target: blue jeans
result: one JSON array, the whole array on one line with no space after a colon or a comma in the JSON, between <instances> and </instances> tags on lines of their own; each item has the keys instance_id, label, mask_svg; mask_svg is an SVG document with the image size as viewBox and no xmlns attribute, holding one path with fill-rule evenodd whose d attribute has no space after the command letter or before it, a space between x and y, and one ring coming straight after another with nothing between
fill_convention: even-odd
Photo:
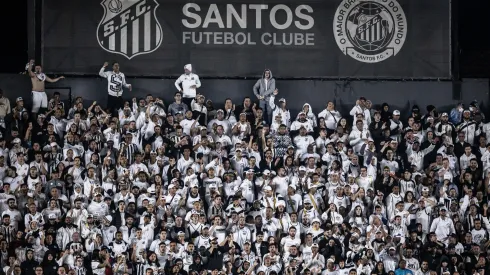
<instances>
[{"instance_id":1,"label":"blue jeans","mask_svg":"<svg viewBox=\"0 0 490 275\"><path fill-rule=\"evenodd\" d=\"M260 99L259 106L263 111L263 115L265 121L266 119L267 124L271 125L272 120L272 116L273 112L269 102L270 97L268 97L263 100L261 100Z\"/></svg>"}]
</instances>

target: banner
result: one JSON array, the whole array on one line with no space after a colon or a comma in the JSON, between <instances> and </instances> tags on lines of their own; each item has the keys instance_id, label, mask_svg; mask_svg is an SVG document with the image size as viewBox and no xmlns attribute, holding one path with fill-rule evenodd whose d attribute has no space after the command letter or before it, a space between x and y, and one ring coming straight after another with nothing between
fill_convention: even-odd
<instances>
[{"instance_id":1,"label":"banner","mask_svg":"<svg viewBox=\"0 0 490 275\"><path fill-rule=\"evenodd\" d=\"M265 1L237 0L95 0L91 1L79 0L43 0L43 64L46 72L96 74L104 62L119 62L124 73L130 76L176 76L182 74L184 64L191 63L199 75L217 77L256 77L266 68L270 68L276 77L299 78L322 77L379 78L451 78L451 55L450 0L274 0Z\"/></svg>"}]
</instances>

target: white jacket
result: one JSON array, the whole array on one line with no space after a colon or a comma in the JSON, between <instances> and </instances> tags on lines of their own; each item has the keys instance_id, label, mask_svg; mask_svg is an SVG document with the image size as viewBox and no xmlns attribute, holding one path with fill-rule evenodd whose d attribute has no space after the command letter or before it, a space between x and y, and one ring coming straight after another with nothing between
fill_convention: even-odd
<instances>
[{"instance_id":1,"label":"white jacket","mask_svg":"<svg viewBox=\"0 0 490 275\"><path fill-rule=\"evenodd\" d=\"M327 129L334 130L336 129L337 125L341 118L341 114L337 111L335 110L329 111L326 109L323 110L323 111L318 114L318 118L324 118Z\"/></svg>"},{"instance_id":2,"label":"white jacket","mask_svg":"<svg viewBox=\"0 0 490 275\"><path fill-rule=\"evenodd\" d=\"M201 87L201 83L197 74L192 73L188 74L183 74L176 80L175 85L178 91L182 90L184 99L185 98L195 98L196 96L196 89L197 88ZM195 89L190 87L195 85L196 87ZM181 85L182 83L182 87L181 89Z\"/></svg>"},{"instance_id":3,"label":"white jacket","mask_svg":"<svg viewBox=\"0 0 490 275\"><path fill-rule=\"evenodd\" d=\"M351 109L350 114L353 118L355 123L356 119L356 115L361 112L364 116L364 124L366 125L370 125L371 123L371 117L370 110L368 109L364 109L358 105L356 105Z\"/></svg>"},{"instance_id":4,"label":"white jacket","mask_svg":"<svg viewBox=\"0 0 490 275\"><path fill-rule=\"evenodd\" d=\"M370 136L370 134L369 130L363 130L362 132L357 129L358 128L353 128L349 136L349 144L353 147L354 153L359 154L361 150L363 144L365 144L364 140L367 140Z\"/></svg>"},{"instance_id":5,"label":"white jacket","mask_svg":"<svg viewBox=\"0 0 490 275\"><path fill-rule=\"evenodd\" d=\"M430 228L430 232L435 232L436 236L437 236L437 240L444 242L447 242L447 239L450 234L455 233L455 230L453 222L449 217L445 217L444 219L440 217L434 219L432 223Z\"/></svg>"},{"instance_id":6,"label":"white jacket","mask_svg":"<svg viewBox=\"0 0 490 275\"><path fill-rule=\"evenodd\" d=\"M408 160L411 164L412 165L416 166L416 171L420 171L419 172L423 170L424 157L429 153L435 149L435 145L431 144L430 146L422 150L416 151L416 152L412 150L412 146L408 146L406 152L408 156Z\"/></svg>"},{"instance_id":7,"label":"white jacket","mask_svg":"<svg viewBox=\"0 0 490 275\"><path fill-rule=\"evenodd\" d=\"M456 130L461 132L464 133L465 137L465 141L472 145L474 144L474 141L476 129L476 125L475 121L471 120L469 121L464 121L457 126Z\"/></svg>"},{"instance_id":8,"label":"white jacket","mask_svg":"<svg viewBox=\"0 0 490 275\"><path fill-rule=\"evenodd\" d=\"M271 95L269 99L269 104L271 108L273 111L273 120L275 120L275 117L280 114L281 115L282 123L285 124L289 129L289 127L291 124L291 118L289 110L285 109L285 110L282 109L274 103L275 97L274 95Z\"/></svg>"}]
</instances>

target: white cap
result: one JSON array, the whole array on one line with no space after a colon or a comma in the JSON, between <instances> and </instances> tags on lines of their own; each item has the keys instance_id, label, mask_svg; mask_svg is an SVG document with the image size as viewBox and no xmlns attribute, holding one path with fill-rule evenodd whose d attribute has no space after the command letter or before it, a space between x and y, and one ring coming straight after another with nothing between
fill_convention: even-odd
<instances>
[{"instance_id":1,"label":"white cap","mask_svg":"<svg viewBox=\"0 0 490 275\"><path fill-rule=\"evenodd\" d=\"M265 191L272 191L272 190L271 186L266 186L262 189Z\"/></svg>"},{"instance_id":2,"label":"white cap","mask_svg":"<svg viewBox=\"0 0 490 275\"><path fill-rule=\"evenodd\" d=\"M175 187L175 185L173 184L169 184L168 187L168 189L171 189Z\"/></svg>"},{"instance_id":3,"label":"white cap","mask_svg":"<svg viewBox=\"0 0 490 275\"><path fill-rule=\"evenodd\" d=\"M271 174L270 170L267 170L267 169L263 171L263 175L270 175Z\"/></svg>"},{"instance_id":4,"label":"white cap","mask_svg":"<svg viewBox=\"0 0 490 275\"><path fill-rule=\"evenodd\" d=\"M192 71L192 65L190 64L186 64L184 67L184 69L191 71Z\"/></svg>"},{"instance_id":5,"label":"white cap","mask_svg":"<svg viewBox=\"0 0 490 275\"><path fill-rule=\"evenodd\" d=\"M16 143L21 143L21 140L18 138L16 138L11 142Z\"/></svg>"},{"instance_id":6,"label":"white cap","mask_svg":"<svg viewBox=\"0 0 490 275\"><path fill-rule=\"evenodd\" d=\"M113 220L112 216L108 215L107 214L104 218L109 222L112 222L112 218Z\"/></svg>"},{"instance_id":7,"label":"white cap","mask_svg":"<svg viewBox=\"0 0 490 275\"><path fill-rule=\"evenodd\" d=\"M312 224L316 222L317 222L321 224L321 223L320 219L316 218L315 218L312 220Z\"/></svg>"},{"instance_id":8,"label":"white cap","mask_svg":"<svg viewBox=\"0 0 490 275\"><path fill-rule=\"evenodd\" d=\"M299 171L306 171L307 170L305 166L300 166L299 169Z\"/></svg>"},{"instance_id":9,"label":"white cap","mask_svg":"<svg viewBox=\"0 0 490 275\"><path fill-rule=\"evenodd\" d=\"M49 214L48 217L48 219L56 219L56 215L54 214Z\"/></svg>"},{"instance_id":10,"label":"white cap","mask_svg":"<svg viewBox=\"0 0 490 275\"><path fill-rule=\"evenodd\" d=\"M400 111L398 110L394 110L393 113L393 115L397 115L396 116L400 115Z\"/></svg>"},{"instance_id":11,"label":"white cap","mask_svg":"<svg viewBox=\"0 0 490 275\"><path fill-rule=\"evenodd\" d=\"M285 207L285 202L283 200L279 200L278 202L277 200L276 207L281 206Z\"/></svg>"}]
</instances>

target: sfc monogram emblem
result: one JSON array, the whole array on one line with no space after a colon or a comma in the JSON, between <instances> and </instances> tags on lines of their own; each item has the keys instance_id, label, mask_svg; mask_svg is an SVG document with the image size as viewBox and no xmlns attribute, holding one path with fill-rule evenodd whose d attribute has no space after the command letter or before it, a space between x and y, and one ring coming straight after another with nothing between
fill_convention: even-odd
<instances>
[{"instance_id":1,"label":"sfc monogram emblem","mask_svg":"<svg viewBox=\"0 0 490 275\"><path fill-rule=\"evenodd\" d=\"M156 17L156 10L159 5L157 0L104 0L100 3L104 8L104 15L97 29L97 38L100 46L105 50L109 52L122 55L129 59L139 55L150 53L154 51L161 45L163 33L161 26Z\"/></svg>"},{"instance_id":2,"label":"sfc monogram emblem","mask_svg":"<svg viewBox=\"0 0 490 275\"><path fill-rule=\"evenodd\" d=\"M407 25L405 13L402 8L396 0L374 0L368 1L348 0L344 0L339 6L335 14L333 28L336 41L343 53L361 62L370 63L375 63L383 61L392 56L396 56L403 46L407 33Z\"/></svg>"}]
</instances>

